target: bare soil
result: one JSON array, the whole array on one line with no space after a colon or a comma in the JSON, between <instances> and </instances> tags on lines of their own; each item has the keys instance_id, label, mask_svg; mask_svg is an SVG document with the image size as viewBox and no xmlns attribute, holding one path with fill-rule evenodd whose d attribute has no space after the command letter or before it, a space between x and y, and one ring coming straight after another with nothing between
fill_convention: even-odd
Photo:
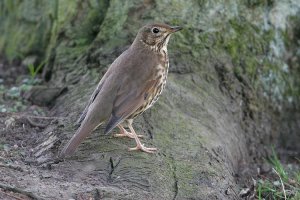
<instances>
[{"instance_id":1,"label":"bare soil","mask_svg":"<svg viewBox=\"0 0 300 200\"><path fill-rule=\"evenodd\" d=\"M71 168L75 171L80 169L74 170L74 168L80 168L79 166L75 166L71 163L65 162L54 170L50 165L38 166L34 165L28 158L31 158L35 152L35 148L41 144L40 138L43 131L49 124L57 124L58 119L43 117L43 115L51 115L47 107L34 106L29 102L21 98L13 99L7 96L4 92L1 98L2 105L6 108L11 108L19 101L22 105L22 111L18 112L0 112L0 190L0 199L53 199L68 199L73 190L79 190L80 187L84 193L77 199L94 199L95 195L100 195L93 192L93 187L82 182L77 181L73 176L69 176L68 172ZM25 67L20 67L18 63L9 64L5 62L1 64L0 72L3 85L7 90L12 87L19 87L21 81L17 78L30 78L26 73ZM87 182L92 182L87 176ZM92 191L90 194L85 191ZM38 115L40 117L33 117ZM12 67L17 65L17 67Z\"/></svg>"}]
</instances>

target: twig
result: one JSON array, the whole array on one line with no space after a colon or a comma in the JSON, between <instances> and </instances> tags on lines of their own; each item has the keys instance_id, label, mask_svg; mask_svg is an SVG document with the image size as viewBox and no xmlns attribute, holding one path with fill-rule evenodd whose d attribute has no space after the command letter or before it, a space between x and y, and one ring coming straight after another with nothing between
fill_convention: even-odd
<instances>
[{"instance_id":1,"label":"twig","mask_svg":"<svg viewBox=\"0 0 300 200\"><path fill-rule=\"evenodd\" d=\"M31 118L36 119L54 120L63 119L67 119L64 117L55 117L39 116L28 115L21 113L14 113L8 112L10 113L5 113L5 114L13 116L11 117L16 117L16 119L22 119L22 118L28 121L28 123L32 126L38 127L41 128L45 128L52 122L45 124L37 123L31 120Z\"/></svg>"},{"instance_id":2,"label":"twig","mask_svg":"<svg viewBox=\"0 0 300 200\"><path fill-rule=\"evenodd\" d=\"M0 155L0 160L6 161L5 160L7 159L5 158L1 156Z\"/></svg>"},{"instance_id":3,"label":"twig","mask_svg":"<svg viewBox=\"0 0 300 200\"><path fill-rule=\"evenodd\" d=\"M251 188L252 190L253 188L253 194L248 198L250 199L254 199L256 194L256 187L257 183L255 179L252 177L253 184Z\"/></svg>"},{"instance_id":4,"label":"twig","mask_svg":"<svg viewBox=\"0 0 300 200\"><path fill-rule=\"evenodd\" d=\"M45 124L37 123L33 121L28 117L24 118L29 122L30 125L41 128L46 128L50 123Z\"/></svg>"},{"instance_id":5,"label":"twig","mask_svg":"<svg viewBox=\"0 0 300 200\"><path fill-rule=\"evenodd\" d=\"M66 117L54 117L40 116L25 115L20 115L23 117L30 118L45 119L66 119Z\"/></svg>"},{"instance_id":6,"label":"twig","mask_svg":"<svg viewBox=\"0 0 300 200\"><path fill-rule=\"evenodd\" d=\"M23 113L9 112L3 112L2 114L10 115L18 117L22 117L42 119L66 119L66 117L53 117L41 116L27 115Z\"/></svg>"},{"instance_id":7,"label":"twig","mask_svg":"<svg viewBox=\"0 0 300 200\"><path fill-rule=\"evenodd\" d=\"M62 158L57 158L59 157L56 158L48 159L44 161L38 163L39 167L41 165L47 166L46 165L48 166L52 164L57 164L64 161L64 159Z\"/></svg>"},{"instance_id":8,"label":"twig","mask_svg":"<svg viewBox=\"0 0 300 200\"><path fill-rule=\"evenodd\" d=\"M287 199L286 194L285 188L281 177L279 173L273 168L271 169L277 174L280 179L280 180L282 187L282 188L284 195L285 200Z\"/></svg>"},{"instance_id":9,"label":"twig","mask_svg":"<svg viewBox=\"0 0 300 200\"><path fill-rule=\"evenodd\" d=\"M22 189L7 185L0 183L0 188L4 189L5 190L11 191L13 192L22 194L27 196L35 200L41 200L43 199L37 196L31 192L26 191Z\"/></svg>"},{"instance_id":10,"label":"twig","mask_svg":"<svg viewBox=\"0 0 300 200\"><path fill-rule=\"evenodd\" d=\"M21 172L25 171L19 166L12 165L10 164L6 164L0 163L0 167L4 167L12 169L17 170Z\"/></svg>"}]
</instances>

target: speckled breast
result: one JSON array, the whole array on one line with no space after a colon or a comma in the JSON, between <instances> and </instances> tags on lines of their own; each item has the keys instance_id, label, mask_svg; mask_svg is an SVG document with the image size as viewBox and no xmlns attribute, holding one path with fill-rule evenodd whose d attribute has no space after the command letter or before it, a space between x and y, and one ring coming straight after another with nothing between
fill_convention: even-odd
<instances>
[{"instance_id":1,"label":"speckled breast","mask_svg":"<svg viewBox=\"0 0 300 200\"><path fill-rule=\"evenodd\" d=\"M145 101L142 106L138 108L135 112L130 115L127 119L132 119L143 113L145 111L154 105L154 104L158 99L166 85L168 72L169 64L169 62L168 57L166 52L162 52L164 53L163 59L164 57L164 65L161 65L161 64L156 67L157 72L156 76L158 80L154 87L154 88L153 92L146 97Z\"/></svg>"}]
</instances>

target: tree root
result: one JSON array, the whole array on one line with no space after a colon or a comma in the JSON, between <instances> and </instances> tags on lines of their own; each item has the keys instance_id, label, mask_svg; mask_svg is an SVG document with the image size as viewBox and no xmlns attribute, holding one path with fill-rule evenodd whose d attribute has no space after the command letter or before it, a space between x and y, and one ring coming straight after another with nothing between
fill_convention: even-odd
<instances>
[{"instance_id":1,"label":"tree root","mask_svg":"<svg viewBox=\"0 0 300 200\"><path fill-rule=\"evenodd\" d=\"M53 119L51 120L58 119L66 119L66 117L57 117L53 116L55 117L40 116L28 115L24 113L18 112L6 112L1 114L10 115L13 117L23 117L21 118L25 117L30 118L45 119L49 119L47 120Z\"/></svg>"},{"instance_id":2,"label":"tree root","mask_svg":"<svg viewBox=\"0 0 300 200\"><path fill-rule=\"evenodd\" d=\"M22 194L31 198L35 200L44 200L40 197L39 197L31 192L26 191L22 189L15 187L0 183L0 189L1 187L4 191L5 190L17 193Z\"/></svg>"},{"instance_id":3,"label":"tree root","mask_svg":"<svg viewBox=\"0 0 300 200\"><path fill-rule=\"evenodd\" d=\"M40 123L38 123L32 120L33 119L52 120L50 121L54 120L65 119L64 117L53 117L41 116L27 115L23 113L4 113L7 115L12 115L10 116L16 119L21 120L23 120L22 119L27 121L31 126L36 127L42 128L46 128L51 122L45 123L46 124Z\"/></svg>"},{"instance_id":4,"label":"tree root","mask_svg":"<svg viewBox=\"0 0 300 200\"><path fill-rule=\"evenodd\" d=\"M8 168L22 172L24 172L23 168L22 168L19 166L8 164L6 164L0 163L0 167L3 167Z\"/></svg>"}]
</instances>

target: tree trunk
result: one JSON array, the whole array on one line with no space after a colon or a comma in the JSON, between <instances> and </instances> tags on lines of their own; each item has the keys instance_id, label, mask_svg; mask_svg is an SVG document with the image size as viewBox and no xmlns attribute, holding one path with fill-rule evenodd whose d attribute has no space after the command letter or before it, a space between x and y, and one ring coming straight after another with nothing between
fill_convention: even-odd
<instances>
[{"instance_id":1,"label":"tree trunk","mask_svg":"<svg viewBox=\"0 0 300 200\"><path fill-rule=\"evenodd\" d=\"M170 64L170 71L166 88L159 100L151 109L134 121L134 126L138 132L145 135L143 142L148 146L154 146L159 149L157 154L148 154L140 152L130 152L126 149L135 145L133 140L103 135L103 127L99 128L81 144L74 156L38 173L44 174L51 173L51 178L39 180L40 189L36 189L36 181L27 181L27 189L34 192L47 199L87 198L91 196L96 199L238 199L240 188L237 179L247 165L255 164L269 153L269 146L277 140L281 129L280 120L283 107L296 108L300 91L298 87L299 62L290 62L284 52L299 59L292 41L296 36L299 19L300 1L284 3L280 1L246 1L242 4L235 1L167 1L139 0L135 1L99 0L55 1L1 1L0 6L0 53L10 60L24 60L29 57L37 56L37 63L46 62L42 75L45 81L45 97L52 88L59 88L51 98L50 105L53 116L66 117L51 124L40 133L32 154L27 156L38 164L56 156L76 129L75 123L93 91L109 65L119 55L130 45L141 26L153 21L164 22L173 25L183 25L184 29L172 37L168 45Z\"/></svg>"}]
</instances>

